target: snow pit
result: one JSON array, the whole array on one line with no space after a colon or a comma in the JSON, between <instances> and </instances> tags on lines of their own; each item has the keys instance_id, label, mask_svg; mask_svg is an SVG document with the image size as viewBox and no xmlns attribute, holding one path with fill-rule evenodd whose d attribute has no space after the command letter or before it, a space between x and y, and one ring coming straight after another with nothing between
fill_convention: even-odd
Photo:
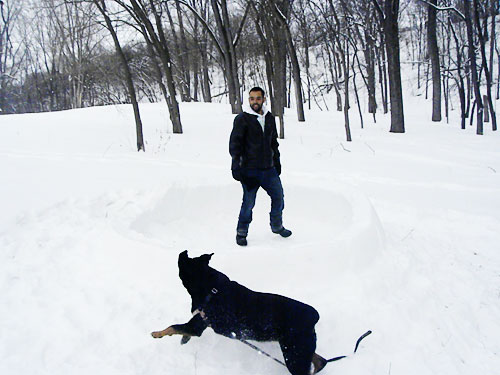
<instances>
[{"instance_id":1,"label":"snow pit","mask_svg":"<svg viewBox=\"0 0 500 375\"><path fill-rule=\"evenodd\" d=\"M329 268L342 269L346 267L362 267L371 263L384 248L384 233L377 215L369 200L360 192L354 191L351 187L335 186L330 190L320 189L297 185L286 185L285 193L284 225L293 231L292 237L284 239L272 233L269 228L270 200L263 188L259 190L248 237L249 245L247 250L264 248L279 253L283 251L298 253L306 251L311 255L322 253L323 258L321 262ZM194 187L174 186L169 189L154 202L150 204L150 209L137 217L131 224L131 228L148 238L157 239L166 246L178 247L179 252L183 249L199 249L199 252L229 250L233 252L237 246L234 242L235 230L242 195L241 188L236 184L216 186L198 186Z\"/></svg>"}]
</instances>

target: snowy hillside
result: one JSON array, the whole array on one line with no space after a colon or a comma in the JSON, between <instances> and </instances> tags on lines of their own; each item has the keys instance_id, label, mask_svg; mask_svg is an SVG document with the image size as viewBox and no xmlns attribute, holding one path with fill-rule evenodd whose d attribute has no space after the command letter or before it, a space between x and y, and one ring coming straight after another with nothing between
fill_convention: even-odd
<instances>
[{"instance_id":1,"label":"snowy hillside","mask_svg":"<svg viewBox=\"0 0 500 375\"><path fill-rule=\"evenodd\" d=\"M326 357L352 353L356 339L369 328L373 331L354 356L328 365L321 374L405 374L500 375L500 133L486 130L484 136L475 136L475 129L427 122L429 105L416 98L406 101L406 134L389 134L389 117L380 116L377 125L365 120L365 130L360 129L353 111L353 143L345 142L342 112L306 112L307 123L297 123L293 110L287 113L286 139L280 141L285 195L284 224L294 232L287 240L273 234L268 227L269 198L260 190L246 248L236 246L234 239L242 187L231 178L228 139L233 117L227 105L182 103L181 112L185 135L172 135L168 129L165 104L142 104L142 111L147 153L136 153L132 111L129 106L103 107L55 113L0 116L0 207L0 373L12 375L214 374L265 375L289 374L285 368L240 343L208 331L181 347L177 336L153 340L149 332L189 320L190 300L177 275L177 255L186 248L192 256L214 251L211 265L251 289L282 294L309 303L319 311L317 352ZM276 357L282 358L277 344L267 343L258 345Z\"/></svg>"}]
</instances>

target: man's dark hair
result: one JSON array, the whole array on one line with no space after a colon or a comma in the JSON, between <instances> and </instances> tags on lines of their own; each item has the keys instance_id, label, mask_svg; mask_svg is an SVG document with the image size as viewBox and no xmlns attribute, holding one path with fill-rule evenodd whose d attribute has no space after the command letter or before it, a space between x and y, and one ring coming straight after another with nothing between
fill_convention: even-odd
<instances>
[{"instance_id":1,"label":"man's dark hair","mask_svg":"<svg viewBox=\"0 0 500 375\"><path fill-rule=\"evenodd\" d=\"M265 93L263 89L260 87L256 86L249 90L249 94L251 92L260 91L262 93L262 97L265 97Z\"/></svg>"}]
</instances>

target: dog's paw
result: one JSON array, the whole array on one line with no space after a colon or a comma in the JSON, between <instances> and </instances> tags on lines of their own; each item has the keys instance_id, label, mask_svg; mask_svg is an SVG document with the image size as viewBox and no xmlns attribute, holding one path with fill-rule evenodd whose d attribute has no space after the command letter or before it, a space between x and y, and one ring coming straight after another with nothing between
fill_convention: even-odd
<instances>
[{"instance_id":1,"label":"dog's paw","mask_svg":"<svg viewBox=\"0 0 500 375\"><path fill-rule=\"evenodd\" d=\"M161 338L165 336L171 336L175 334L182 334L181 332L174 328L174 326L171 326L161 331L156 331L151 333L152 337L157 338Z\"/></svg>"},{"instance_id":2,"label":"dog's paw","mask_svg":"<svg viewBox=\"0 0 500 375\"><path fill-rule=\"evenodd\" d=\"M191 336L187 336L185 334L182 338L180 343L182 344L180 345L183 345L187 343L188 343L191 338Z\"/></svg>"},{"instance_id":3,"label":"dog's paw","mask_svg":"<svg viewBox=\"0 0 500 375\"><path fill-rule=\"evenodd\" d=\"M154 331L156 332L152 332L151 334L153 338L162 338L164 336L163 331Z\"/></svg>"}]
</instances>

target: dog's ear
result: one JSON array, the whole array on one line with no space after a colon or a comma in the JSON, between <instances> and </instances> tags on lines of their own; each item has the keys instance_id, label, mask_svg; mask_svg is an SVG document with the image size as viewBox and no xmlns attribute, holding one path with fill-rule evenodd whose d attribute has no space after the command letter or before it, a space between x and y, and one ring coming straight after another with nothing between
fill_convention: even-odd
<instances>
[{"instance_id":1,"label":"dog's ear","mask_svg":"<svg viewBox=\"0 0 500 375\"><path fill-rule=\"evenodd\" d=\"M178 259L179 261L183 260L188 259L188 252L189 251L185 250L179 254L179 258Z\"/></svg>"},{"instance_id":2,"label":"dog's ear","mask_svg":"<svg viewBox=\"0 0 500 375\"><path fill-rule=\"evenodd\" d=\"M200 255L200 260L207 265L208 265L210 260L211 260L211 257L215 254L213 253L209 254L205 254L201 256Z\"/></svg>"}]
</instances>

